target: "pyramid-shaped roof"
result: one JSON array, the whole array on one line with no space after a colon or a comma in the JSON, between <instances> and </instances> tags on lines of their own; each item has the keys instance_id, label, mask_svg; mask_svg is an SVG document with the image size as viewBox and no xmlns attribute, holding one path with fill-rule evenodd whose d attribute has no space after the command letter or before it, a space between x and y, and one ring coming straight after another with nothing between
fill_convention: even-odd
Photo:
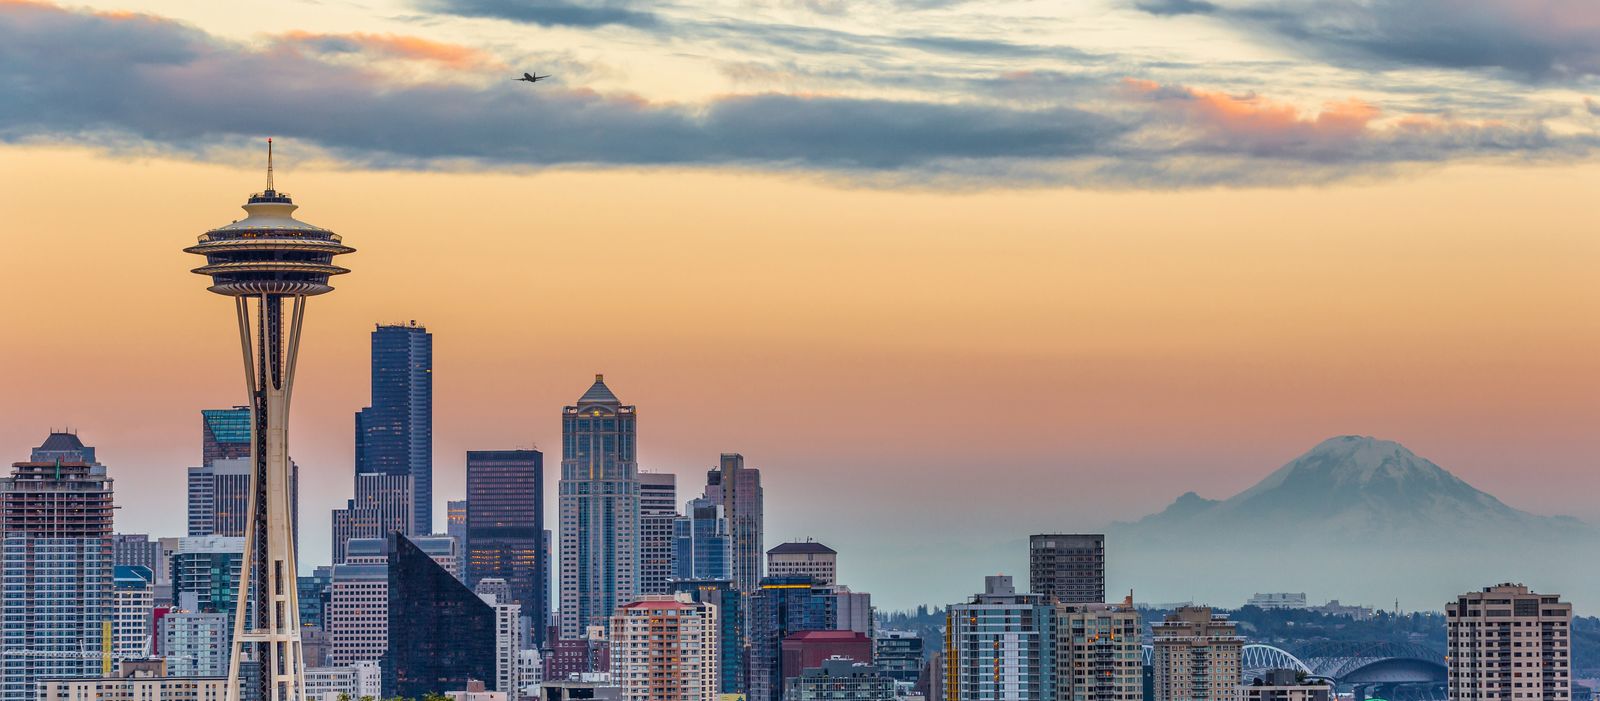
<instances>
[{"instance_id":1,"label":"pyramid-shaped roof","mask_svg":"<svg viewBox=\"0 0 1600 701\"><path fill-rule=\"evenodd\" d=\"M620 401L606 385L603 380L603 374L596 374L594 383L582 396L578 401L578 405L593 404L620 404Z\"/></svg>"}]
</instances>

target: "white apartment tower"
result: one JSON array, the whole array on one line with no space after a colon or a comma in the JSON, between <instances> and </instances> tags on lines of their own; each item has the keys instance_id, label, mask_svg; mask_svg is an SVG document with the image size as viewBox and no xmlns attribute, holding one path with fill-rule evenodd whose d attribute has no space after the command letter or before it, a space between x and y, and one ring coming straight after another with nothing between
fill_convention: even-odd
<instances>
[{"instance_id":1,"label":"white apartment tower","mask_svg":"<svg viewBox=\"0 0 1600 701\"><path fill-rule=\"evenodd\" d=\"M1559 701L1571 698L1570 661L1570 626L1573 608L1557 595L1536 593L1521 584L1504 583L1461 595L1445 607L1448 624L1448 698L1458 701L1537 699Z\"/></svg>"},{"instance_id":2,"label":"white apartment tower","mask_svg":"<svg viewBox=\"0 0 1600 701\"><path fill-rule=\"evenodd\" d=\"M686 593L675 596L647 596L619 607L611 620L611 678L621 686L623 701L717 701L720 693L719 641L718 608L712 604L693 601Z\"/></svg>"},{"instance_id":3,"label":"white apartment tower","mask_svg":"<svg viewBox=\"0 0 1600 701\"><path fill-rule=\"evenodd\" d=\"M1237 634L1236 625L1222 616L1214 615L1209 607L1181 607L1162 622L1152 625L1154 644L1154 701L1234 701L1240 697L1243 638Z\"/></svg>"}]
</instances>

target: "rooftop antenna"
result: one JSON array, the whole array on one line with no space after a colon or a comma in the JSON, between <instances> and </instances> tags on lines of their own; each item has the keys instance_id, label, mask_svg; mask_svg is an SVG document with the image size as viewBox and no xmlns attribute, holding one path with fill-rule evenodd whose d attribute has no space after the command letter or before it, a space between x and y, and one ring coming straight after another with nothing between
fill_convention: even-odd
<instances>
[{"instance_id":1,"label":"rooftop antenna","mask_svg":"<svg viewBox=\"0 0 1600 701\"><path fill-rule=\"evenodd\" d=\"M268 158L267 177L266 190L269 192L274 191L273 176L272 139L270 136L267 140L268 150Z\"/></svg>"}]
</instances>

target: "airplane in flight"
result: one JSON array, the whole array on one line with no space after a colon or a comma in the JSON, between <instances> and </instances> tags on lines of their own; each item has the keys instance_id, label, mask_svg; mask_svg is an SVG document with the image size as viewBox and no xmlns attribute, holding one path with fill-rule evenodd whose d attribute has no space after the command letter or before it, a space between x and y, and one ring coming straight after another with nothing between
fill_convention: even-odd
<instances>
[{"instance_id":1,"label":"airplane in flight","mask_svg":"<svg viewBox=\"0 0 1600 701\"><path fill-rule=\"evenodd\" d=\"M550 75L545 75L541 76L528 73L524 73L522 77L514 79L516 81L520 81L532 83L551 77Z\"/></svg>"}]
</instances>

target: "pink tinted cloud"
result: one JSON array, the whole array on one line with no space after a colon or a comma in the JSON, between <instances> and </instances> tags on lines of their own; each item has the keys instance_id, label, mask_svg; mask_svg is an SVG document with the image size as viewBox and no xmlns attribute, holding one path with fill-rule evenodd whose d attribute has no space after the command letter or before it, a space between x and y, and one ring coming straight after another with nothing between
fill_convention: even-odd
<instances>
[{"instance_id":1,"label":"pink tinted cloud","mask_svg":"<svg viewBox=\"0 0 1600 701\"><path fill-rule=\"evenodd\" d=\"M1378 107L1357 98L1326 102L1318 113L1308 114L1293 105L1254 95L1236 96L1184 86L1164 86L1149 80L1124 79L1125 88L1138 98L1151 101L1161 113L1213 134L1260 143L1315 143L1345 141L1361 137L1382 114Z\"/></svg>"},{"instance_id":2,"label":"pink tinted cloud","mask_svg":"<svg viewBox=\"0 0 1600 701\"><path fill-rule=\"evenodd\" d=\"M414 36L360 32L344 33L318 33L295 30L276 37L278 44L322 53L337 52L357 53L371 57L428 62L456 70L501 69L506 65L482 50L462 45L435 41Z\"/></svg>"}]
</instances>

